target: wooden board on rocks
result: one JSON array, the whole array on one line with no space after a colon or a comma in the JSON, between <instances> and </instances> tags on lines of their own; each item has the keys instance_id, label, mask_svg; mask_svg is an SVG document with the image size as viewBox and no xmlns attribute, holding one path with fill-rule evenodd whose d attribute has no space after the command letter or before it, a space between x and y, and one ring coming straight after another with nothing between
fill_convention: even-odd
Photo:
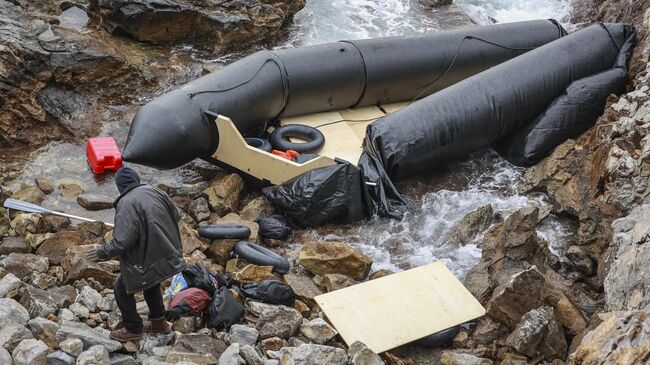
<instances>
[{"instance_id":1,"label":"wooden board on rocks","mask_svg":"<svg viewBox=\"0 0 650 365\"><path fill-rule=\"evenodd\" d=\"M348 345L360 340L377 353L381 353L429 335L483 316L486 312L482 306L442 262L437 262L373 280L315 297L317 303Z\"/></svg>"}]
</instances>

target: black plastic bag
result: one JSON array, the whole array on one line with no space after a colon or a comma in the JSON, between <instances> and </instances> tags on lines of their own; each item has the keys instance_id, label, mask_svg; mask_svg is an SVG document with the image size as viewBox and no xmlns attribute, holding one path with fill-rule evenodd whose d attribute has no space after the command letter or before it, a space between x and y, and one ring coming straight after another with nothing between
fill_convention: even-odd
<instances>
[{"instance_id":1,"label":"black plastic bag","mask_svg":"<svg viewBox=\"0 0 650 365\"><path fill-rule=\"evenodd\" d=\"M185 270L184 269L182 273L189 287L193 287L201 289L207 291L212 297L217 289L217 284L216 280L205 266L197 264L192 264L187 266Z\"/></svg>"},{"instance_id":2,"label":"black plastic bag","mask_svg":"<svg viewBox=\"0 0 650 365\"><path fill-rule=\"evenodd\" d=\"M287 218L283 215L278 213L272 212L261 217L256 221L259 226L259 234L261 237L279 240L285 240L291 235L292 229Z\"/></svg>"},{"instance_id":3,"label":"black plastic bag","mask_svg":"<svg viewBox=\"0 0 650 365\"><path fill-rule=\"evenodd\" d=\"M239 324L244 314L244 308L240 303L239 304L226 287L220 287L216 292L208 309L208 327L211 327L219 329L227 329L234 324Z\"/></svg>"},{"instance_id":4,"label":"black plastic bag","mask_svg":"<svg viewBox=\"0 0 650 365\"><path fill-rule=\"evenodd\" d=\"M238 292L245 297L257 301L270 304L278 304L293 307L295 300L295 294L292 288L288 285L280 281L274 280L265 280L261 282L244 285L238 288Z\"/></svg>"},{"instance_id":5,"label":"black plastic bag","mask_svg":"<svg viewBox=\"0 0 650 365\"><path fill-rule=\"evenodd\" d=\"M368 213L365 203L367 193L363 185L361 170L357 167L346 162L341 161L334 165L311 170L279 186L272 186L263 189L263 194L276 210L282 212L295 222L306 227L314 227L328 222L345 223L352 223L367 217Z\"/></svg>"}]
</instances>

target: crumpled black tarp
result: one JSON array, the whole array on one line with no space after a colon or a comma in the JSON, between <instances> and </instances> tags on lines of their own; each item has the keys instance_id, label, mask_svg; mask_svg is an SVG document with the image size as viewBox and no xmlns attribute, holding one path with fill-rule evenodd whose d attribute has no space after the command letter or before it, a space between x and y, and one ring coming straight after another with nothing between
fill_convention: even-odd
<instances>
[{"instance_id":1,"label":"crumpled black tarp","mask_svg":"<svg viewBox=\"0 0 650 365\"><path fill-rule=\"evenodd\" d=\"M279 186L271 186L263 189L263 194L276 210L282 212L298 224L305 227L312 227L331 222L342 223L350 223L358 221L367 217L368 213L366 206L367 194L363 185L362 175L360 169L353 165L340 160L338 164L311 170Z\"/></svg>"},{"instance_id":2,"label":"crumpled black tarp","mask_svg":"<svg viewBox=\"0 0 650 365\"><path fill-rule=\"evenodd\" d=\"M379 160L385 171L391 179L415 175L475 151L492 146L526 126L545 110L572 82L610 69L615 63L620 50L632 30L630 26L623 24L596 24L540 47L448 87L410 105L401 110L376 120L367 129L364 143L366 152Z\"/></svg>"},{"instance_id":3,"label":"crumpled black tarp","mask_svg":"<svg viewBox=\"0 0 650 365\"><path fill-rule=\"evenodd\" d=\"M627 38L620 50L616 62L611 69L579 79L569 85L564 93L556 98L547 109L531 122L512 136L497 144L497 150L513 164L523 166L530 166L547 156L555 147L568 139L577 137L591 127L602 113L609 94L621 95L625 90L627 79L627 63L631 56L636 32L630 27L626 30Z\"/></svg>"}]
</instances>

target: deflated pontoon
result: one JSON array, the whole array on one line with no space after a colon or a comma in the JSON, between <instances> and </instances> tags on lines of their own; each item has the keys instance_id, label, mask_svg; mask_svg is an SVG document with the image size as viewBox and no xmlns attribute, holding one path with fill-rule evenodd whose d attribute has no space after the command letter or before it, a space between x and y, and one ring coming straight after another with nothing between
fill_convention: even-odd
<instances>
[{"instance_id":1,"label":"deflated pontoon","mask_svg":"<svg viewBox=\"0 0 650 365\"><path fill-rule=\"evenodd\" d=\"M516 164L531 164L543 157L558 144L581 133L594 123L610 93L621 93L625 84L626 65L634 42L634 28L623 24L598 24L564 37L564 31L556 22L542 20L434 33L416 37L403 37L341 42L306 48L259 52L192 82L143 106L134 119L123 156L125 160L161 168L173 168L198 157L235 169L255 178L275 185L264 189L264 194L276 208L302 225L313 226L329 221L352 222L371 215L399 217L408 206L390 180L416 174L482 148L495 147ZM263 136L267 128L281 124L297 123L315 126L326 135L326 144L315 158L303 163L289 161L246 145L242 135Z\"/></svg>"}]
</instances>

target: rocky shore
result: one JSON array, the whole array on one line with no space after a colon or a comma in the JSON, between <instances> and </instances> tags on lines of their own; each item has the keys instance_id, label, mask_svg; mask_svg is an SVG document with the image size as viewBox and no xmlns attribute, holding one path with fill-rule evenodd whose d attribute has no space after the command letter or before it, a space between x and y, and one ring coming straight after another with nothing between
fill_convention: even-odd
<instances>
[{"instance_id":1,"label":"rocky shore","mask_svg":"<svg viewBox=\"0 0 650 365\"><path fill-rule=\"evenodd\" d=\"M595 126L580 137L563 143L547 158L526 171L518 189L523 193L545 193L552 205L551 213L532 206L502 216L488 204L468 214L452 231L449 242L462 246L480 236L482 259L464 278L465 285L487 309L487 316L463 326L448 346L437 348L409 345L378 355L360 343L346 345L314 302L314 296L392 273L387 270L371 271L372 259L345 243L317 240L296 231L291 244L262 237L257 219L274 210L256 190L246 186L241 176L198 165L190 167L200 177L193 184L156 183L171 196L182 212L181 231L186 262L203 264L213 272L230 273L237 284L270 279L282 280L292 287L298 299L293 307L271 305L243 299L233 290L233 294L247 309L243 322L226 330L206 329L191 316L174 321L171 335L148 335L141 341L122 344L109 339L107 331L119 325L120 317L111 288L119 270L117 261L90 263L79 254L86 245L98 245L111 238L111 228L101 223L78 223L57 216L0 211L0 364L123 364L255 364L448 364L641 364L650 359L650 247L647 223L650 219L650 73L650 0L575 0L574 21L579 27L594 21L630 22L638 29L637 44L630 67L628 93L611 99ZM31 150L49 141L83 139L104 129L107 122L131 117L141 98L203 73L201 63L173 50L186 45L222 53L281 38L293 15L305 5L304 0L283 1L257 0L205 2L192 0L84 1L0 1L0 161L0 203L9 197L39 204L51 196L92 212L110 211L113 198L87 191L82 181L45 177L13 182L18 163L14 151ZM201 224L238 223L250 227L251 241L267 246L290 260L291 271L284 275L231 256L235 240L205 240L196 233ZM577 228L571 241L560 253L535 231L550 214L561 216ZM147 312L143 297L137 297L139 312Z\"/></svg>"}]
</instances>

